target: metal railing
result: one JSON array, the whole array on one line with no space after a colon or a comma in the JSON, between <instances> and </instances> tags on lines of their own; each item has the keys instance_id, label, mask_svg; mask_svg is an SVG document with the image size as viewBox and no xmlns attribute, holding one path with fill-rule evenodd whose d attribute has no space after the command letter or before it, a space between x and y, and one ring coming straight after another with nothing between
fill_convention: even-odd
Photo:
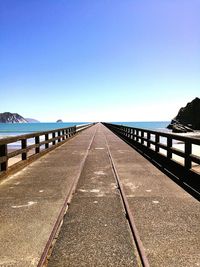
<instances>
[{"instance_id":1,"label":"metal railing","mask_svg":"<svg viewBox=\"0 0 200 267\"><path fill-rule=\"evenodd\" d=\"M37 158L67 141L71 137L77 133L95 124L93 123L89 124L69 127L40 132L37 132L0 139L0 177L2 176L10 170L14 170L18 167L23 166L27 164ZM17 162L10 166L8 164L10 159L17 158Z\"/></svg>"},{"instance_id":2,"label":"metal railing","mask_svg":"<svg viewBox=\"0 0 200 267\"><path fill-rule=\"evenodd\" d=\"M177 134L173 134L164 132L160 132L152 130L131 127L106 123L102 123L112 131L143 153L152 159L162 164L175 174L179 176L180 180L185 181L183 182L190 181L191 183L191 176L193 179L192 184L195 184L195 188L200 189L200 139L191 137L182 136Z\"/></svg>"}]
</instances>

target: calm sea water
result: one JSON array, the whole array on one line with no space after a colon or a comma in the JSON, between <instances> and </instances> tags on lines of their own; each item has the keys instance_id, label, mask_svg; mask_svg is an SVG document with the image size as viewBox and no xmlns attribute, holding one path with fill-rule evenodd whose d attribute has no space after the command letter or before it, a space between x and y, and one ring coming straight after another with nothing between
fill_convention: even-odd
<instances>
[{"instance_id":1,"label":"calm sea water","mask_svg":"<svg viewBox=\"0 0 200 267\"><path fill-rule=\"evenodd\" d=\"M64 122L62 123L16 123L12 124L8 123L0 123L0 137L6 136L10 136L21 135L27 133L42 131L52 130L53 129L64 128L76 125L86 124L90 122ZM112 123L123 125L134 127L150 129L157 130L166 130L166 127L169 123L169 121L154 121L152 122L114 122Z\"/></svg>"},{"instance_id":2,"label":"calm sea water","mask_svg":"<svg viewBox=\"0 0 200 267\"><path fill-rule=\"evenodd\" d=\"M0 123L0 135L1 137L6 136L11 136L20 135L33 132L46 131L54 129L65 128L72 126L77 125L87 124L89 122L64 122L62 123Z\"/></svg>"},{"instance_id":3,"label":"calm sea water","mask_svg":"<svg viewBox=\"0 0 200 267\"><path fill-rule=\"evenodd\" d=\"M166 127L169 125L170 121L151 121L153 122L147 121L149 122L112 122L115 124L123 125L131 127L140 128L148 129L153 130L168 131L168 129Z\"/></svg>"}]
</instances>

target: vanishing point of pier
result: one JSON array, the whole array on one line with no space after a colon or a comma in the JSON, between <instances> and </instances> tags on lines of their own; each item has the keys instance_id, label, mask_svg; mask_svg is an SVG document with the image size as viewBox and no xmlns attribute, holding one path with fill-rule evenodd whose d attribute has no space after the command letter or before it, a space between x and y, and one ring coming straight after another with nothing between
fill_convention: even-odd
<instances>
[{"instance_id":1,"label":"vanishing point of pier","mask_svg":"<svg viewBox=\"0 0 200 267\"><path fill-rule=\"evenodd\" d=\"M200 140L172 134L163 133L117 125L99 123L78 127L73 127L9 138L0 140L0 164L1 168L0 193L0 266L31 267L46 266L50 267L79 266L114 266L191 267L200 266L200 208L199 201L200 183L199 168L200 160L199 155L195 154L195 149L200 146ZM9 151L9 144L14 142L19 142L21 146L19 150ZM180 148L173 144L175 139L178 144ZM30 145L28 140L35 140Z\"/></svg>"}]
</instances>

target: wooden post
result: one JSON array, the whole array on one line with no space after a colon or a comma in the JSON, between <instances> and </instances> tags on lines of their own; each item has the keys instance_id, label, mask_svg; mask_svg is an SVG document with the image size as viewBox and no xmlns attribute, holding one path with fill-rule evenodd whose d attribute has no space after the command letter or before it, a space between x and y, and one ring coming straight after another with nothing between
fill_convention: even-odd
<instances>
[{"instance_id":1,"label":"wooden post","mask_svg":"<svg viewBox=\"0 0 200 267\"><path fill-rule=\"evenodd\" d=\"M4 145L0 145L0 157L7 157L7 144L2 144ZM1 163L0 166L1 170L0 168L1 171L6 171L8 167L8 159L6 159L6 161Z\"/></svg>"},{"instance_id":2,"label":"wooden post","mask_svg":"<svg viewBox=\"0 0 200 267\"><path fill-rule=\"evenodd\" d=\"M150 148L150 142L151 136L150 132L147 132L147 147Z\"/></svg>"},{"instance_id":3,"label":"wooden post","mask_svg":"<svg viewBox=\"0 0 200 267\"><path fill-rule=\"evenodd\" d=\"M22 149L26 149L27 147L27 139L22 139L21 142ZM27 158L27 151L26 151L22 153L22 160L26 160Z\"/></svg>"},{"instance_id":4,"label":"wooden post","mask_svg":"<svg viewBox=\"0 0 200 267\"><path fill-rule=\"evenodd\" d=\"M145 131L141 130L141 143L143 146L144 142L144 138L143 140L144 136L144 132Z\"/></svg>"},{"instance_id":5,"label":"wooden post","mask_svg":"<svg viewBox=\"0 0 200 267\"><path fill-rule=\"evenodd\" d=\"M69 129L66 129L66 138L70 137L69 136Z\"/></svg>"},{"instance_id":6,"label":"wooden post","mask_svg":"<svg viewBox=\"0 0 200 267\"><path fill-rule=\"evenodd\" d=\"M127 136L129 139L129 130L131 129L127 128Z\"/></svg>"},{"instance_id":7,"label":"wooden post","mask_svg":"<svg viewBox=\"0 0 200 267\"><path fill-rule=\"evenodd\" d=\"M172 139L169 135L167 138L167 157L168 159L172 159L172 153L170 149L172 148Z\"/></svg>"},{"instance_id":8,"label":"wooden post","mask_svg":"<svg viewBox=\"0 0 200 267\"><path fill-rule=\"evenodd\" d=\"M136 131L136 142L140 141L139 140L138 136L139 134L138 128Z\"/></svg>"},{"instance_id":9,"label":"wooden post","mask_svg":"<svg viewBox=\"0 0 200 267\"><path fill-rule=\"evenodd\" d=\"M160 138L160 137L158 133L156 133L155 136L155 143L156 141L155 150L158 154L159 152L159 144L158 146Z\"/></svg>"},{"instance_id":10,"label":"wooden post","mask_svg":"<svg viewBox=\"0 0 200 267\"><path fill-rule=\"evenodd\" d=\"M45 141L48 141L49 139L49 134L47 134L49 133L45 134ZM45 149L48 149L49 147L49 143L45 143Z\"/></svg>"},{"instance_id":11,"label":"wooden post","mask_svg":"<svg viewBox=\"0 0 200 267\"><path fill-rule=\"evenodd\" d=\"M55 138L55 132L52 133L52 138ZM55 145L56 141L54 140L53 139L52 145Z\"/></svg>"},{"instance_id":12,"label":"wooden post","mask_svg":"<svg viewBox=\"0 0 200 267\"><path fill-rule=\"evenodd\" d=\"M62 130L62 136L63 134L62 140L65 140L65 130Z\"/></svg>"},{"instance_id":13,"label":"wooden post","mask_svg":"<svg viewBox=\"0 0 200 267\"><path fill-rule=\"evenodd\" d=\"M187 170L191 169L192 164L190 156L192 152L192 146L190 141L186 140L185 143L185 167Z\"/></svg>"},{"instance_id":14,"label":"wooden post","mask_svg":"<svg viewBox=\"0 0 200 267\"><path fill-rule=\"evenodd\" d=\"M58 135L59 139L58 137L58 142L61 142L60 133L60 131L58 131Z\"/></svg>"},{"instance_id":15,"label":"wooden post","mask_svg":"<svg viewBox=\"0 0 200 267\"><path fill-rule=\"evenodd\" d=\"M133 137L132 137L135 142L135 135L134 137L135 133L135 129L133 129Z\"/></svg>"},{"instance_id":16,"label":"wooden post","mask_svg":"<svg viewBox=\"0 0 200 267\"><path fill-rule=\"evenodd\" d=\"M130 139L133 139L133 129L131 129L130 135Z\"/></svg>"},{"instance_id":17,"label":"wooden post","mask_svg":"<svg viewBox=\"0 0 200 267\"><path fill-rule=\"evenodd\" d=\"M35 152L36 154L40 153L40 145L39 147L40 140L39 136L36 136L35 139L35 144L39 146L35 148Z\"/></svg>"},{"instance_id":18,"label":"wooden post","mask_svg":"<svg viewBox=\"0 0 200 267\"><path fill-rule=\"evenodd\" d=\"M131 139L131 128L129 128L129 139Z\"/></svg>"}]
</instances>

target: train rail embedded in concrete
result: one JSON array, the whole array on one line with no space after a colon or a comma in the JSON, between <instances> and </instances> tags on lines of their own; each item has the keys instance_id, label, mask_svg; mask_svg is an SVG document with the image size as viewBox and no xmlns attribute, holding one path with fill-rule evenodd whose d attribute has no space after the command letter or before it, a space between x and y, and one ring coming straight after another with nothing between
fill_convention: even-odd
<instances>
[{"instance_id":1,"label":"train rail embedded in concrete","mask_svg":"<svg viewBox=\"0 0 200 267\"><path fill-rule=\"evenodd\" d=\"M0 183L1 206L0 211L1 226L0 237L2 244L0 251L0 266L33 267L88 266L120 266L184 267L200 265L200 260L198 249L200 242L199 219L200 210L199 202L175 183L141 154L141 143L138 150L132 148L134 141L128 145L128 138L123 137L126 143L101 124L96 124L77 135L72 139L58 147L14 175L10 175Z\"/></svg>"}]
</instances>

